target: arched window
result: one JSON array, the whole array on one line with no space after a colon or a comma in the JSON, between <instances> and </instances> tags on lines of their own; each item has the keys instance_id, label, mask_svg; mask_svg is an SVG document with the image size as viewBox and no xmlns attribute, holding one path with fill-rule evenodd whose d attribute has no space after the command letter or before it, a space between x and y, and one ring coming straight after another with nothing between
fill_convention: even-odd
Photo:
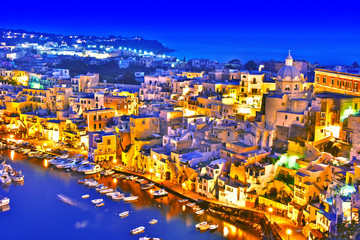
<instances>
[{"instance_id":1,"label":"arched window","mask_svg":"<svg viewBox=\"0 0 360 240\"><path fill-rule=\"evenodd\" d=\"M294 90L298 90L298 85L296 83Z\"/></svg>"},{"instance_id":2,"label":"arched window","mask_svg":"<svg viewBox=\"0 0 360 240\"><path fill-rule=\"evenodd\" d=\"M285 90L290 91L290 86L288 85L286 85Z\"/></svg>"}]
</instances>

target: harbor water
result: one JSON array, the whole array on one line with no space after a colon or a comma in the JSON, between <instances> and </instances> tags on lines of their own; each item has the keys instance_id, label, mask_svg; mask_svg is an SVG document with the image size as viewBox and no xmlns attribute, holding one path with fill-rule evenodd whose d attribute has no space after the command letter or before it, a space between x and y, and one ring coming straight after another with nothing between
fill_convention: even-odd
<instances>
[{"instance_id":1,"label":"harbor water","mask_svg":"<svg viewBox=\"0 0 360 240\"><path fill-rule=\"evenodd\" d=\"M145 236L167 239L208 239L231 239L248 240L259 239L256 235L246 230L246 227L240 228L206 214L196 216L193 211L178 203L179 197L172 194L162 198L153 199L151 192L157 189L144 191L140 189L140 185L133 181L117 179L110 177L103 177L96 179L101 183L124 193L139 196L139 201L132 203L125 203L121 201L114 201L99 193L93 188L89 188L76 182L85 175L77 173L68 173L62 170L56 170L46 164L44 160L30 159L26 156L10 150L2 150L1 155L17 170L21 170L25 176L25 184L4 186L0 187L0 194L10 198L10 205L0 209L1 239L114 239L138 239ZM195 229L195 224L205 221L214 224L218 224L219 228L214 232L200 232ZM57 198L58 193L65 195L77 201L75 206L64 203ZM105 205L96 209L90 200L102 197L105 201ZM129 231L140 226L145 226L145 232L132 236ZM119 212L130 211L129 217L119 218ZM148 224L151 219L157 219L158 223L152 225ZM80 197L88 193L90 198L84 199Z\"/></svg>"}]
</instances>

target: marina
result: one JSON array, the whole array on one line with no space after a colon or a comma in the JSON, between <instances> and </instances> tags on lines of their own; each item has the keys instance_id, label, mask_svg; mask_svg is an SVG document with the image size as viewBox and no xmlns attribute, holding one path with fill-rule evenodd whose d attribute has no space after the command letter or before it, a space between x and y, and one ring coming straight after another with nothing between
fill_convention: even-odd
<instances>
[{"instance_id":1,"label":"marina","mask_svg":"<svg viewBox=\"0 0 360 240\"><path fill-rule=\"evenodd\" d=\"M2 150L0 154L16 169L21 169L26 178L25 185L3 185L0 189L0 195L11 199L10 208L0 214L0 218L5 218L3 236L19 239L25 238L30 231L32 236L41 238L62 239L71 234L72 238L82 238L93 239L119 236L123 239L138 239L142 237L153 236L164 239L180 239L184 238L199 239L259 239L257 236L238 227L206 214L196 215L190 208L185 206L179 197L171 193L158 198L153 198L153 193L160 188L142 190L140 184L133 181L137 179L128 180L99 174L86 176L82 173L72 172L67 172L63 169L59 169L48 163L46 159L31 158L19 153L11 153L15 150ZM215 231L207 231L203 233L196 231L195 225L204 221L219 226ZM133 237L128 231L137 229L141 224L146 228L145 232L141 231ZM116 192L112 195L102 195L95 189L111 189ZM38 226L43 227L44 231L37 231ZM127 212L125 216L123 220L120 214ZM17 220L17 225L10 224ZM21 228L20 232L15 230ZM22 197L27 194L27 198Z\"/></svg>"}]
</instances>

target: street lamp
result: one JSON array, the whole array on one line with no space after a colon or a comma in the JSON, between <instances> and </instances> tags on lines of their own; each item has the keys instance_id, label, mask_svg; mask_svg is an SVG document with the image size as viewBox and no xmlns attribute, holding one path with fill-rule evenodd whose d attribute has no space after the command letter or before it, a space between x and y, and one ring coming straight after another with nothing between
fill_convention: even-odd
<instances>
[{"instance_id":1,"label":"street lamp","mask_svg":"<svg viewBox=\"0 0 360 240\"><path fill-rule=\"evenodd\" d=\"M288 236L288 240L290 239L290 235L292 234L292 230L291 229L287 229L287 231L286 232Z\"/></svg>"},{"instance_id":2,"label":"street lamp","mask_svg":"<svg viewBox=\"0 0 360 240\"><path fill-rule=\"evenodd\" d=\"M182 184L183 191L183 195L185 193L185 189L186 185L184 181Z\"/></svg>"},{"instance_id":3,"label":"street lamp","mask_svg":"<svg viewBox=\"0 0 360 240\"><path fill-rule=\"evenodd\" d=\"M270 214L270 225L272 223L271 219L271 215L273 211L273 208L271 206L268 210Z\"/></svg>"},{"instance_id":4,"label":"street lamp","mask_svg":"<svg viewBox=\"0 0 360 240\"><path fill-rule=\"evenodd\" d=\"M152 180L152 175L153 169L151 167L150 172L150 176Z\"/></svg>"}]
</instances>

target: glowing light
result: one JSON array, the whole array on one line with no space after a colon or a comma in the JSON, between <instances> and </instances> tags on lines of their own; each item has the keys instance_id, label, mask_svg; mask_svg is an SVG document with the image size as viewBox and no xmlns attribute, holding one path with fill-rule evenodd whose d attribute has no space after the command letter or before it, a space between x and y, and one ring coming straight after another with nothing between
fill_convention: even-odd
<instances>
[{"instance_id":1,"label":"glowing light","mask_svg":"<svg viewBox=\"0 0 360 240\"><path fill-rule=\"evenodd\" d=\"M115 183L117 183L117 179L115 178L113 178L113 183L117 184Z\"/></svg>"},{"instance_id":2,"label":"glowing light","mask_svg":"<svg viewBox=\"0 0 360 240\"><path fill-rule=\"evenodd\" d=\"M273 208L271 207L267 210L271 213L273 212Z\"/></svg>"},{"instance_id":3,"label":"glowing light","mask_svg":"<svg viewBox=\"0 0 360 240\"><path fill-rule=\"evenodd\" d=\"M46 143L43 144L45 148L47 145L47 143Z\"/></svg>"},{"instance_id":4,"label":"glowing light","mask_svg":"<svg viewBox=\"0 0 360 240\"><path fill-rule=\"evenodd\" d=\"M287 229L286 233L289 235L293 234L292 233L292 230L291 229Z\"/></svg>"},{"instance_id":5,"label":"glowing light","mask_svg":"<svg viewBox=\"0 0 360 240\"><path fill-rule=\"evenodd\" d=\"M228 236L229 232L228 226L227 228L226 225L223 229L223 236L226 237Z\"/></svg>"},{"instance_id":6,"label":"glowing light","mask_svg":"<svg viewBox=\"0 0 360 240\"><path fill-rule=\"evenodd\" d=\"M151 195L153 192L152 188L150 191Z\"/></svg>"},{"instance_id":7,"label":"glowing light","mask_svg":"<svg viewBox=\"0 0 360 240\"><path fill-rule=\"evenodd\" d=\"M186 210L186 206L184 204L182 207L182 211L185 211Z\"/></svg>"},{"instance_id":8,"label":"glowing light","mask_svg":"<svg viewBox=\"0 0 360 240\"><path fill-rule=\"evenodd\" d=\"M113 163L117 163L117 160L115 159L113 159Z\"/></svg>"},{"instance_id":9,"label":"glowing light","mask_svg":"<svg viewBox=\"0 0 360 240\"><path fill-rule=\"evenodd\" d=\"M15 136L12 134L10 135L10 139L14 139Z\"/></svg>"},{"instance_id":10,"label":"glowing light","mask_svg":"<svg viewBox=\"0 0 360 240\"><path fill-rule=\"evenodd\" d=\"M48 161L46 160L44 160L44 167L48 167Z\"/></svg>"},{"instance_id":11,"label":"glowing light","mask_svg":"<svg viewBox=\"0 0 360 240\"><path fill-rule=\"evenodd\" d=\"M339 138L339 135L341 127L339 126L329 126L324 129L332 133L332 136L336 138Z\"/></svg>"},{"instance_id":12,"label":"glowing light","mask_svg":"<svg viewBox=\"0 0 360 240\"><path fill-rule=\"evenodd\" d=\"M10 156L12 161L13 159L14 161L15 152L16 151L12 150Z\"/></svg>"}]
</instances>

